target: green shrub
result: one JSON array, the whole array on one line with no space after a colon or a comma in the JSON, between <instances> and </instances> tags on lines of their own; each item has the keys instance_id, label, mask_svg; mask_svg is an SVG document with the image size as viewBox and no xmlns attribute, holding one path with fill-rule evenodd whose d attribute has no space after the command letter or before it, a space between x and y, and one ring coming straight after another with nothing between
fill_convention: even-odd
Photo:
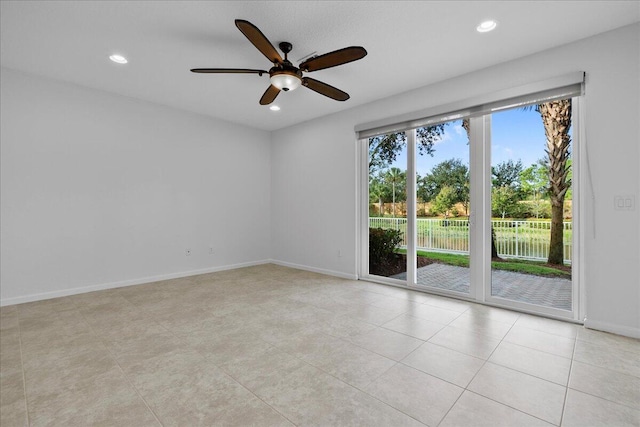
<instances>
[{"instance_id":1,"label":"green shrub","mask_svg":"<svg viewBox=\"0 0 640 427\"><path fill-rule=\"evenodd\" d=\"M369 260L370 270L374 269L378 269L391 264L396 260L399 255L395 252L402 240L402 232L398 230L377 228L369 228Z\"/></svg>"}]
</instances>

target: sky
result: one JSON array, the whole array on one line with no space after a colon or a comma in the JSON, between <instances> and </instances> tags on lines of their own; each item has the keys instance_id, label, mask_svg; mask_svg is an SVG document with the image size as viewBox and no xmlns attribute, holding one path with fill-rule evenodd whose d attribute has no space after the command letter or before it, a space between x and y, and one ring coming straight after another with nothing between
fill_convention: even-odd
<instances>
[{"instance_id":1,"label":"sky","mask_svg":"<svg viewBox=\"0 0 640 427\"><path fill-rule=\"evenodd\" d=\"M524 169L537 162L537 160L546 156L545 150L546 140L540 114L534 110L511 109L493 114L491 134L492 139L491 158L491 164L494 165L509 160L516 162L521 159ZM469 147L466 133L462 126L462 120L451 122L445 127L445 133L443 139L435 144L433 157L426 155L417 155L417 171L420 176L424 176L428 172L438 163L452 158L459 159L465 164L469 165ZM392 166L406 170L406 150L404 150Z\"/></svg>"}]
</instances>

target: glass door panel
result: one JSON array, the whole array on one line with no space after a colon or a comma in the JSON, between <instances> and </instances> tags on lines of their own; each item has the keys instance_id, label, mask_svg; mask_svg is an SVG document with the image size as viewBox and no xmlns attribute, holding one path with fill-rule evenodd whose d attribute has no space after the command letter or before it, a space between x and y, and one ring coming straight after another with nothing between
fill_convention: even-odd
<instances>
[{"instance_id":1,"label":"glass door panel","mask_svg":"<svg viewBox=\"0 0 640 427\"><path fill-rule=\"evenodd\" d=\"M456 120L426 128L416 128L416 255L416 285L425 287L465 294L470 293L470 274L469 269L470 251L469 215L470 217L469 130L468 121Z\"/></svg>"},{"instance_id":2,"label":"glass door panel","mask_svg":"<svg viewBox=\"0 0 640 427\"><path fill-rule=\"evenodd\" d=\"M369 274L395 279L406 280L407 264L406 260L407 230L407 140L404 132L376 136L369 139L368 144L369 159L368 188L369 197L368 234L369 238L368 269Z\"/></svg>"},{"instance_id":3,"label":"glass door panel","mask_svg":"<svg viewBox=\"0 0 640 427\"><path fill-rule=\"evenodd\" d=\"M491 121L491 272L490 297L500 299L501 303L510 303L522 306L536 306L535 310L559 310L571 313L572 305L571 247L572 243L572 203L571 180L572 175L571 146L571 99L549 102L527 109L518 108L492 114Z\"/></svg>"}]
</instances>

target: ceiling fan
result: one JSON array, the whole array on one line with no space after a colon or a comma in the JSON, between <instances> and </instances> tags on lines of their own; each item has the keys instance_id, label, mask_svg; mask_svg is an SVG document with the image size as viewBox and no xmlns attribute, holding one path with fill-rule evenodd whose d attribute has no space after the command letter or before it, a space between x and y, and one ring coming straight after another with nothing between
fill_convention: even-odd
<instances>
[{"instance_id":1,"label":"ceiling fan","mask_svg":"<svg viewBox=\"0 0 640 427\"><path fill-rule=\"evenodd\" d=\"M273 102L280 92L293 90L300 86L306 87L327 97L340 101L345 101L350 98L348 94L324 82L303 76L303 72L311 72L329 68L355 61L360 59L367 55L367 51L363 47L357 46L348 47L325 54L309 58L296 67L288 60L288 54L292 49L292 44L288 42L279 42L279 47L284 54L284 60L263 33L253 24L245 20L236 19L234 24L247 38L274 66L267 71L259 69L207 68L200 68L190 69L195 73L223 73L246 74L269 74L271 84L262 96L259 102L262 105L267 105Z\"/></svg>"}]
</instances>

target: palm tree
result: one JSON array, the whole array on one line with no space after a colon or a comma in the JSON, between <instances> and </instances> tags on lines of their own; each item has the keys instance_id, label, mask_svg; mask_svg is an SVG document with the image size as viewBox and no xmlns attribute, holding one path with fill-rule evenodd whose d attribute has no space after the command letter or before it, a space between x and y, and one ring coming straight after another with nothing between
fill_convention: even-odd
<instances>
[{"instance_id":1,"label":"palm tree","mask_svg":"<svg viewBox=\"0 0 640 427\"><path fill-rule=\"evenodd\" d=\"M385 175L385 181L392 186L392 204L393 216L395 219L395 212L396 190L396 185L400 185L404 181L406 173L402 171L396 167L391 167Z\"/></svg>"},{"instance_id":2,"label":"palm tree","mask_svg":"<svg viewBox=\"0 0 640 427\"><path fill-rule=\"evenodd\" d=\"M379 207L379 216L382 217L384 216L383 207L383 200L385 189L382 182L380 177L375 177L370 180L369 187L369 194L371 202L377 202Z\"/></svg>"},{"instance_id":3,"label":"palm tree","mask_svg":"<svg viewBox=\"0 0 640 427\"><path fill-rule=\"evenodd\" d=\"M549 161L549 193L551 204L551 217L550 246L548 260L548 264L562 265L564 257L563 252L563 211L565 196L571 185L571 180L569 179L570 167L569 161L570 151L569 151L571 139L569 135L569 129L571 125L571 99L564 99L537 105L535 110L540 113L544 126L546 138L546 150Z\"/></svg>"},{"instance_id":4,"label":"palm tree","mask_svg":"<svg viewBox=\"0 0 640 427\"><path fill-rule=\"evenodd\" d=\"M546 152L548 157L549 181L548 191L551 203L551 216L550 247L547 263L557 265L562 265L564 260L563 225L563 211L565 196L571 185L570 174L571 170L569 149L571 140L569 133L571 125L571 99L563 99L540 104L535 106L535 110L540 114L545 131L546 141ZM469 122L466 118L462 125L469 136Z\"/></svg>"}]
</instances>

